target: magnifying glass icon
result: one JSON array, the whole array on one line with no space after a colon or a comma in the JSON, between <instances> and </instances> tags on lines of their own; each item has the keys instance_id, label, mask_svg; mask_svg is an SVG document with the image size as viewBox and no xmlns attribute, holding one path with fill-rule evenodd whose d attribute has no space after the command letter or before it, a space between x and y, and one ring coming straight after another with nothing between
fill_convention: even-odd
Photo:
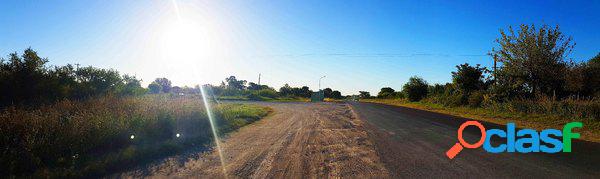
<instances>
[{"instance_id":1,"label":"magnifying glass icon","mask_svg":"<svg viewBox=\"0 0 600 179\"><path fill-rule=\"evenodd\" d=\"M446 154L449 159L453 159L457 154L465 148L477 148L483 145L484 141L486 137L486 134L484 126L480 123L476 121L466 121L465 123L461 124L457 132L458 132L458 140L459 142L454 144L454 146L449 149L446 153ZM474 144L470 144L466 142L463 138L463 133L464 129L468 126L475 126L479 128L481 132L481 137L479 141Z\"/></svg>"}]
</instances>

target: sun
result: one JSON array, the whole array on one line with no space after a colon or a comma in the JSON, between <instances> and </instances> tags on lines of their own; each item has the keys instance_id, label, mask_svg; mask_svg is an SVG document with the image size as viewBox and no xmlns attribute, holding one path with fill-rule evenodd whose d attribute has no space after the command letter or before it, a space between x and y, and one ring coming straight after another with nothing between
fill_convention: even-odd
<instances>
[{"instance_id":1,"label":"sun","mask_svg":"<svg viewBox=\"0 0 600 179\"><path fill-rule=\"evenodd\" d=\"M167 26L162 44L162 49L165 60L172 63L186 64L198 62L209 56L213 50L211 48L211 36L208 32L206 27L203 28L200 24L192 21L179 20L171 25Z\"/></svg>"}]
</instances>

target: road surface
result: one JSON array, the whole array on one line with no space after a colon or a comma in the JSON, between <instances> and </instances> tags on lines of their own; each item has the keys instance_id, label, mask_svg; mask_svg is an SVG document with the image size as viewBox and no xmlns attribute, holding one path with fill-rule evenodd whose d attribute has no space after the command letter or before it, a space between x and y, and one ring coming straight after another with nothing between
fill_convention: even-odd
<instances>
[{"instance_id":1,"label":"road surface","mask_svg":"<svg viewBox=\"0 0 600 179\"><path fill-rule=\"evenodd\" d=\"M243 128L224 139L221 146L224 158L225 170L228 178L294 178L359 177L363 178L368 177L389 178L389 174L378 156L372 143L363 127L362 121L357 119L347 104L327 103L256 103L274 108L274 114ZM135 178L142 177L224 178L223 172L217 151L200 155L177 156L139 169L121 174L117 177L127 178L131 177Z\"/></svg>"},{"instance_id":2,"label":"road surface","mask_svg":"<svg viewBox=\"0 0 600 179\"><path fill-rule=\"evenodd\" d=\"M556 178L600 177L600 148L597 143L586 143L582 141L573 142L573 153L542 154L538 153L523 154L519 153L506 153L496 154L488 153L481 148L475 149L465 149L451 161L444 153L457 142L457 130L462 123L468 119L414 109L379 104L351 102L351 106L361 120L366 120L366 126L380 157L393 177L467 177L472 178L487 177L525 177ZM480 138L479 128L474 130L469 130L464 134L467 142L474 143ZM483 122L481 122L488 129L506 127ZM500 142L493 139L494 143Z\"/></svg>"},{"instance_id":3,"label":"road surface","mask_svg":"<svg viewBox=\"0 0 600 179\"><path fill-rule=\"evenodd\" d=\"M456 141L458 126L467 119L413 109L376 104L352 102L348 103L281 103L253 102L256 104L269 106L275 110L273 114L230 135L222 140L224 171L217 150L207 152L186 154L173 157L117 175L124 178L133 177L175 177L226 178L242 178L355 178L458 177L546 177L557 178L568 177L579 177L596 178L600 175L598 145L594 143L584 145L579 141L574 143L573 153L563 154L521 154L513 153L491 154L479 149L465 149L453 160L446 158L445 153ZM466 130L465 137L469 143L478 140L478 130ZM502 126L484 123L485 128L501 128Z\"/></svg>"}]
</instances>

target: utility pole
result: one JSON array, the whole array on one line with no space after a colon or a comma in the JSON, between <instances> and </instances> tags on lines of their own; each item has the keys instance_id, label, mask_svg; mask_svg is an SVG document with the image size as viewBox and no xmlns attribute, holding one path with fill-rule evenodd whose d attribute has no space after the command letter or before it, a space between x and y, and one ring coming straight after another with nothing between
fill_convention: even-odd
<instances>
[{"instance_id":1,"label":"utility pole","mask_svg":"<svg viewBox=\"0 0 600 179\"><path fill-rule=\"evenodd\" d=\"M321 89L321 79L325 78L327 76L323 76L319 78L319 92Z\"/></svg>"},{"instance_id":2,"label":"utility pole","mask_svg":"<svg viewBox=\"0 0 600 179\"><path fill-rule=\"evenodd\" d=\"M261 75L259 72L258 83L259 87L261 84Z\"/></svg>"}]
</instances>

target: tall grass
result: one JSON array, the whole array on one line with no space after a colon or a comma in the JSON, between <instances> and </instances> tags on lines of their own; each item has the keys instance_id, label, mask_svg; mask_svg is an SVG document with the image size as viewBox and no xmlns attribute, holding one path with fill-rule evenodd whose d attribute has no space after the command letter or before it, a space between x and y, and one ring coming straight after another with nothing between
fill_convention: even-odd
<instances>
[{"instance_id":1,"label":"tall grass","mask_svg":"<svg viewBox=\"0 0 600 179\"><path fill-rule=\"evenodd\" d=\"M535 100L529 100L523 99L517 100L513 100L503 103L487 103L484 107L494 110L512 112L517 112L541 114L548 114L557 115L563 117L581 120L592 120L596 122L600 122L600 100L567 98L563 100L554 100L550 98L539 98Z\"/></svg>"},{"instance_id":2,"label":"tall grass","mask_svg":"<svg viewBox=\"0 0 600 179\"><path fill-rule=\"evenodd\" d=\"M418 102L410 102L406 99L366 99L362 101L379 103L402 106L427 110L476 119L502 124L509 122L515 122L525 127L541 129L562 127L566 123L574 121L580 121L584 123L584 127L581 130L583 139L593 141L600 141L600 100L596 99L581 99L569 98L561 100L556 100L551 98L521 99L512 100L500 103L484 100L483 104L479 107L475 107L467 105L456 105L452 100L460 101L459 97L435 97L430 97Z\"/></svg>"},{"instance_id":3,"label":"tall grass","mask_svg":"<svg viewBox=\"0 0 600 179\"><path fill-rule=\"evenodd\" d=\"M502 102L497 102L478 92L474 92L471 96L467 97L459 94L457 95L448 95L444 94L440 95L431 95L421 101L422 102L436 104L440 104L446 107L458 107L467 105L475 108L480 107L491 110L501 112L536 114L554 115L565 118L569 118L577 120L588 120L600 122L600 99L587 99L567 98L559 100L544 96L540 96L534 99L515 99Z\"/></svg>"},{"instance_id":4,"label":"tall grass","mask_svg":"<svg viewBox=\"0 0 600 179\"><path fill-rule=\"evenodd\" d=\"M0 172L1 176L68 176L74 177L85 176L96 176L155 159L159 157L173 154L189 146L205 146L211 143L212 136L208 119L204 109L203 103L199 97L178 97L166 95L123 98L111 97L104 97L81 102L65 100L51 105L47 105L36 109L28 109L16 107L9 107L0 111L0 142L2 147L1 151ZM254 121L268 114L269 109L264 107L236 104L225 104L213 107L214 112L220 132L228 132Z\"/></svg>"}]
</instances>

